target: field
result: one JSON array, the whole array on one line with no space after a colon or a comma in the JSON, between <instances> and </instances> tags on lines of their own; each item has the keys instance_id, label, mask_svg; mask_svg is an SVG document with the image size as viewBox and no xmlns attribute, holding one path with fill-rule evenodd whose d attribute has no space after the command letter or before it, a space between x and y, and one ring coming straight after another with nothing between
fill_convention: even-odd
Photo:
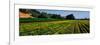
<instances>
[{"instance_id":1,"label":"field","mask_svg":"<svg viewBox=\"0 0 100 45\"><path fill-rule=\"evenodd\" d=\"M19 35L22 36L36 35L48 35L61 34L76 34L89 33L90 32L89 27L90 29L89 20L59 20L57 21L50 21L36 22L31 22L25 23L21 22L19 28Z\"/></svg>"}]
</instances>

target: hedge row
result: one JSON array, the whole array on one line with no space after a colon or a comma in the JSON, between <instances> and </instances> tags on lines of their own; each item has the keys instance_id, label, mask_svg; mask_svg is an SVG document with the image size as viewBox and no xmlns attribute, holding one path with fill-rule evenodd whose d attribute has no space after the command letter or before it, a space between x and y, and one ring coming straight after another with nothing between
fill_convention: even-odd
<instances>
[{"instance_id":1,"label":"hedge row","mask_svg":"<svg viewBox=\"0 0 100 45\"><path fill-rule=\"evenodd\" d=\"M51 21L61 20L62 19L58 19L46 18L21 18L20 17L19 22L23 23L24 21L24 23L27 22L25 23L30 22L40 22Z\"/></svg>"}]
</instances>

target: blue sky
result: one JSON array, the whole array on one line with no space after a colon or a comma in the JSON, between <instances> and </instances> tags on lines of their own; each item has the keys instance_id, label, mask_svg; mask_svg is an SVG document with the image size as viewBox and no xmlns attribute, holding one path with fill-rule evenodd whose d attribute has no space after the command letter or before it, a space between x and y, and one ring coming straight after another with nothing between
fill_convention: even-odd
<instances>
[{"instance_id":1,"label":"blue sky","mask_svg":"<svg viewBox=\"0 0 100 45\"><path fill-rule=\"evenodd\" d=\"M41 12L46 12L52 14L60 14L62 16L66 16L70 14L73 14L74 15L76 19L87 18L89 18L89 11L80 11L68 10L54 10L42 9L36 9Z\"/></svg>"}]
</instances>

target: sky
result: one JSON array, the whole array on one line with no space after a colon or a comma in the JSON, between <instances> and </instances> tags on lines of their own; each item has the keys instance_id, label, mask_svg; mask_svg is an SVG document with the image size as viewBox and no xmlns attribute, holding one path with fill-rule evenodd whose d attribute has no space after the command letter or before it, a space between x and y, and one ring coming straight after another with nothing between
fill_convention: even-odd
<instances>
[{"instance_id":1,"label":"sky","mask_svg":"<svg viewBox=\"0 0 100 45\"><path fill-rule=\"evenodd\" d=\"M43 12L49 13L52 14L60 14L62 16L66 16L70 14L73 14L74 15L76 19L89 18L89 11L81 11L69 10L54 10L42 9L37 9L38 11Z\"/></svg>"}]
</instances>

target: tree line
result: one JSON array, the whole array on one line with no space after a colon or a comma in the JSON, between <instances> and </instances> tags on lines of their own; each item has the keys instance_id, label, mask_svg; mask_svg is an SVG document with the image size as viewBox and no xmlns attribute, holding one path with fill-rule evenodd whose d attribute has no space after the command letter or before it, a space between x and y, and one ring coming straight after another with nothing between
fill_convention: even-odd
<instances>
[{"instance_id":1,"label":"tree line","mask_svg":"<svg viewBox=\"0 0 100 45\"><path fill-rule=\"evenodd\" d=\"M58 19L62 19L75 20L76 19L74 15L72 14L67 15L64 17L59 14L50 14L45 12L41 12L35 9L19 9L20 12L29 13L33 14L31 16L35 17L36 18L49 18ZM88 19L88 18L85 18L83 19L82 20L86 19L87 21Z\"/></svg>"}]
</instances>

